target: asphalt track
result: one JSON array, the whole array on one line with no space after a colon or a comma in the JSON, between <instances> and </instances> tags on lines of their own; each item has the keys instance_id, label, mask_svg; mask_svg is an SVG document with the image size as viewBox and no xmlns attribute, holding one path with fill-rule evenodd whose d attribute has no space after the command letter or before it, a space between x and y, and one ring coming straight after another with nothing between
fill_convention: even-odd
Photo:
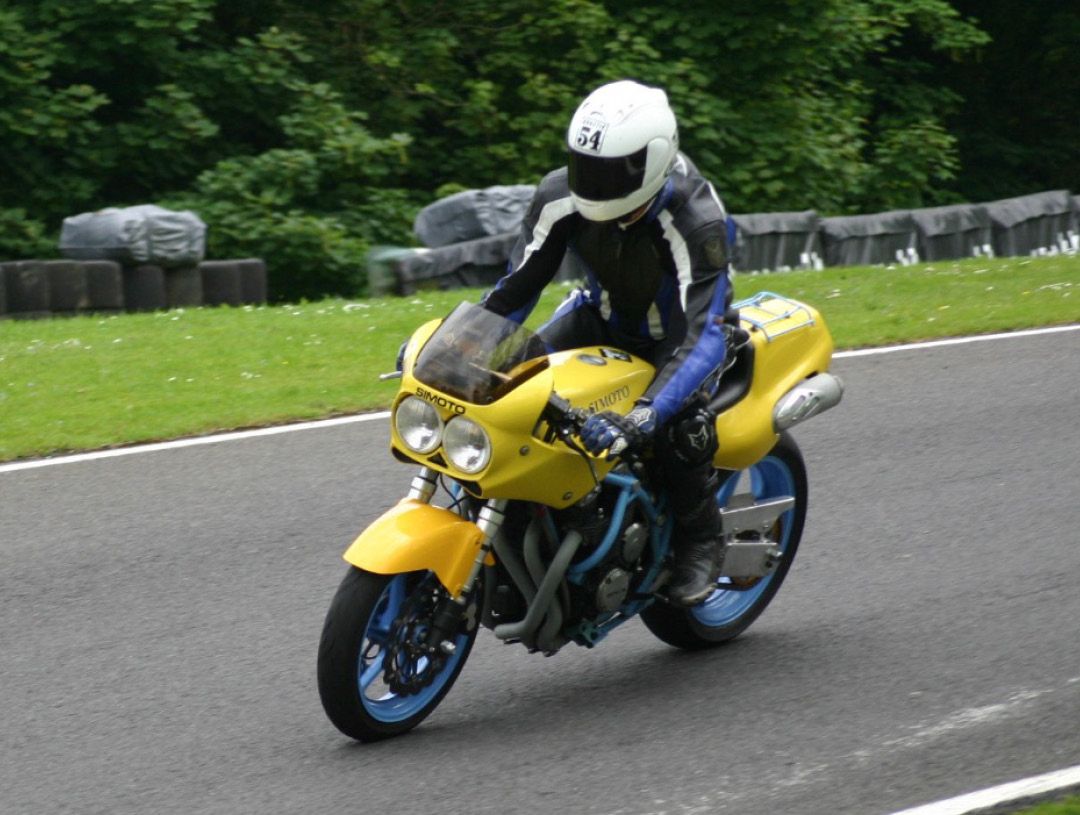
<instances>
[{"instance_id":1,"label":"asphalt track","mask_svg":"<svg viewBox=\"0 0 1080 815\"><path fill-rule=\"evenodd\" d=\"M572 646L549 660L482 636L458 684L433 717L407 738L372 746L355 745L337 734L322 715L314 684L315 653L324 610L344 570L338 555L357 530L398 497L411 472L386 454L386 424L377 422L0 474L0 813L505 813L886 813L1080 763L1080 429L1080 332L1069 333L837 360L849 389L842 406L796 430L811 470L811 507L803 548L778 600L747 634L728 647L693 656L669 649L634 622L590 652Z\"/></svg>"}]
</instances>

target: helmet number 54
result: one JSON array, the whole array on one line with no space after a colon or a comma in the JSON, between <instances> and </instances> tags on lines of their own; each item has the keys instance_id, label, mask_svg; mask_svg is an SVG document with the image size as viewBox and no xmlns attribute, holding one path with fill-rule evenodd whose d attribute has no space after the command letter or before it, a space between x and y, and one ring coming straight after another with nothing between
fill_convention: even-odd
<instances>
[{"instance_id":1,"label":"helmet number 54","mask_svg":"<svg viewBox=\"0 0 1080 815\"><path fill-rule=\"evenodd\" d=\"M605 124L586 120L581 126L576 138L576 142L578 146L587 148L597 152L601 150L601 145L606 128Z\"/></svg>"}]
</instances>

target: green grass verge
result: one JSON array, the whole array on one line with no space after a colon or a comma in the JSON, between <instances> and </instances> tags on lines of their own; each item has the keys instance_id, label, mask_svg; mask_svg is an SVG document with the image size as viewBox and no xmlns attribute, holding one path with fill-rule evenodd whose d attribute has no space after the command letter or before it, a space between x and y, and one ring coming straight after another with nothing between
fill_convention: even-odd
<instances>
[{"instance_id":1,"label":"green grass verge","mask_svg":"<svg viewBox=\"0 0 1080 815\"><path fill-rule=\"evenodd\" d=\"M1080 797L1073 797L1059 801L1037 805L1029 809L1024 809L1013 814L1015 815L1080 815Z\"/></svg>"},{"instance_id":2,"label":"green grass verge","mask_svg":"<svg viewBox=\"0 0 1080 815\"><path fill-rule=\"evenodd\" d=\"M26 321L0 320L0 461L341 414L386 407L395 390L395 383L379 383L376 374L392 369L399 342L423 321L441 316L463 299L477 300L479 289L424 293L411 297L348 301L334 300L293 306L180 310L150 314ZM1032 259L972 260L896 268L844 268L736 278L736 296L741 299L766 288L806 301L823 311L840 349L1080 321L1080 256ZM565 285L548 288L530 323L540 323L566 293Z\"/></svg>"}]
</instances>

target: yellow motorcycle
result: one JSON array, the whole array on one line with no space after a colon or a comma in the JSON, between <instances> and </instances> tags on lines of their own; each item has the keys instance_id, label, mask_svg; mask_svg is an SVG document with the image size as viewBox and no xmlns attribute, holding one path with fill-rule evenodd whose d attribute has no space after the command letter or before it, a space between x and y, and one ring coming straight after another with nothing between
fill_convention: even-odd
<instances>
[{"instance_id":1,"label":"yellow motorcycle","mask_svg":"<svg viewBox=\"0 0 1080 815\"><path fill-rule=\"evenodd\" d=\"M588 414L602 410L628 411L654 378L652 365L615 347L596 346L549 354L535 333L466 302L445 318L422 325L409 340L404 356L400 388L392 406L391 452L399 461L421 465L405 498L364 530L343 555L350 567L329 607L318 654L318 685L324 709L335 726L355 740L372 741L404 733L427 717L450 689L465 664L480 625L492 630L497 638L550 656L571 641L591 649L615 628L638 615L664 643L695 650L731 640L747 628L775 596L796 554L807 508L807 478L802 456L787 429L838 404L844 389L839 379L827 372L834 344L821 315L808 305L767 292L736 305L739 317L727 326L729 355L708 396L719 445L713 460L722 477L717 499L722 515L723 570L712 596L690 610L665 603L663 590L670 575L669 542L673 525L663 484L652 477L647 454L612 460L590 456L576 437Z\"/></svg>"}]
</instances>

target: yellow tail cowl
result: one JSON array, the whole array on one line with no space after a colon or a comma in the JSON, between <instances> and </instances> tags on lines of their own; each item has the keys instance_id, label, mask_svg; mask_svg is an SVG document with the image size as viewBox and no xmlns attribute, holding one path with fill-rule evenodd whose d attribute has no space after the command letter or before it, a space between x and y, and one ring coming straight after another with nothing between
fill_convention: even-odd
<instances>
[{"instance_id":1,"label":"yellow tail cowl","mask_svg":"<svg viewBox=\"0 0 1080 815\"><path fill-rule=\"evenodd\" d=\"M774 422L774 411L782 399L799 384L828 370L833 350L833 341L821 314L808 305L776 295L764 293L738 306L742 327L749 331L754 353L752 380L746 396L718 417L716 423L719 448L713 462L719 468L733 470L745 469L766 455L779 440L779 431Z\"/></svg>"}]
</instances>

